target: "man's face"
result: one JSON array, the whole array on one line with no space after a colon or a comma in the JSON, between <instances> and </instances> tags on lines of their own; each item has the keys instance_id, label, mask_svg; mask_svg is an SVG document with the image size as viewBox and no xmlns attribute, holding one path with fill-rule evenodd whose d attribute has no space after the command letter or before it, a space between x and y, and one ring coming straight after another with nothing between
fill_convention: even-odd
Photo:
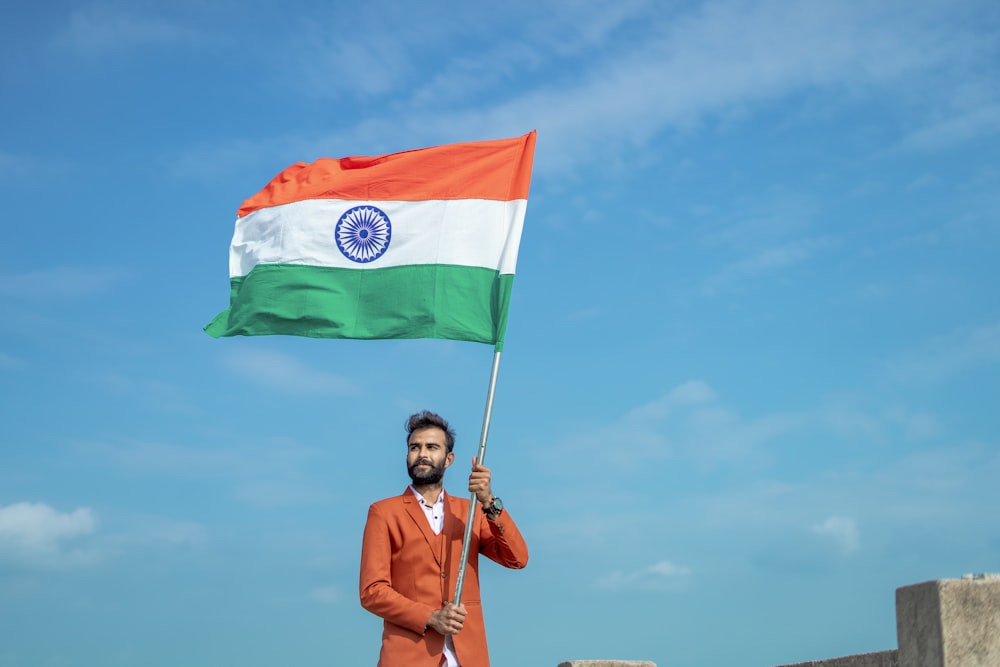
<instances>
[{"instance_id":1,"label":"man's face","mask_svg":"<svg viewBox=\"0 0 1000 667\"><path fill-rule=\"evenodd\" d=\"M407 451L407 466L409 475L415 485L436 484L441 482L446 468L451 465L455 455L447 451L447 444L445 432L436 426L413 431L408 438Z\"/></svg>"}]
</instances>

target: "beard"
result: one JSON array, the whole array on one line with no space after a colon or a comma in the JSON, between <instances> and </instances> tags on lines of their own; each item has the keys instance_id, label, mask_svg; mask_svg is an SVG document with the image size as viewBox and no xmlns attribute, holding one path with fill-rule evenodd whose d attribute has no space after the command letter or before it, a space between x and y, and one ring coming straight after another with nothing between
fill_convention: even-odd
<instances>
[{"instance_id":1,"label":"beard","mask_svg":"<svg viewBox=\"0 0 1000 667\"><path fill-rule=\"evenodd\" d=\"M445 466L443 460L440 466L436 466L430 461L425 459L417 461L412 465L408 467L408 473L414 485L422 485L437 484L442 481L445 470ZM421 465L428 465L427 469L417 469Z\"/></svg>"}]
</instances>

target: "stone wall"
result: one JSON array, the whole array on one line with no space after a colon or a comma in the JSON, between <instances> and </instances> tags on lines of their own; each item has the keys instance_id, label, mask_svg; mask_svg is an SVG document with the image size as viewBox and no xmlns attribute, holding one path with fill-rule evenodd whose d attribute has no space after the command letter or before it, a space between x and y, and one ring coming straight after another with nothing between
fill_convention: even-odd
<instances>
[{"instance_id":1,"label":"stone wall","mask_svg":"<svg viewBox=\"0 0 1000 667\"><path fill-rule=\"evenodd\" d=\"M788 667L899 667L898 650L891 650L881 652L861 654L831 659L812 661L784 666Z\"/></svg>"}]
</instances>

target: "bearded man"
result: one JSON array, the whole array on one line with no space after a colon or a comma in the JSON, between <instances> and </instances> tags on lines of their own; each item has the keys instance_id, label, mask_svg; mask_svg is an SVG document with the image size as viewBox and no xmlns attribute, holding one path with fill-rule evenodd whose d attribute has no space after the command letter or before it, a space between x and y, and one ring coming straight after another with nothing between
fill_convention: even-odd
<instances>
[{"instance_id":1,"label":"bearded man","mask_svg":"<svg viewBox=\"0 0 1000 667\"><path fill-rule=\"evenodd\" d=\"M489 658L479 586L478 561L479 553L507 568L518 569L526 566L529 554L524 540L501 500L492 494L490 469L473 461L467 489L483 507L475 516L460 605L453 604L470 500L451 496L443 489L443 476L454 460L454 432L441 416L425 411L412 415L407 422L407 468L412 482L402 494L371 504L363 537L359 586L361 606L384 620L379 667L489 667Z\"/></svg>"}]
</instances>

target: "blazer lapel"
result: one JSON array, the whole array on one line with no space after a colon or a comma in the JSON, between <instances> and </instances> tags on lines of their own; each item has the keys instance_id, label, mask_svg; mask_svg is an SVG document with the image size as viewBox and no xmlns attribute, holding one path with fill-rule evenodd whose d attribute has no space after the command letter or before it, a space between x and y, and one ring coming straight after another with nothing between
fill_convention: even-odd
<instances>
[{"instance_id":1,"label":"blazer lapel","mask_svg":"<svg viewBox=\"0 0 1000 667\"><path fill-rule=\"evenodd\" d=\"M447 566L449 571L457 572L457 564L460 559L464 538L466 516L458 500L445 492L445 509L444 524L442 532L446 536L447 544Z\"/></svg>"},{"instance_id":2,"label":"blazer lapel","mask_svg":"<svg viewBox=\"0 0 1000 667\"><path fill-rule=\"evenodd\" d=\"M430 550L439 566L441 565L441 556L439 546L439 538L432 530L424 510L417 499L410 487L407 487L403 494L403 502L408 514L424 537ZM445 525L443 533L447 530L447 512L446 510ZM446 508L447 506L447 495L446 497Z\"/></svg>"}]
</instances>

